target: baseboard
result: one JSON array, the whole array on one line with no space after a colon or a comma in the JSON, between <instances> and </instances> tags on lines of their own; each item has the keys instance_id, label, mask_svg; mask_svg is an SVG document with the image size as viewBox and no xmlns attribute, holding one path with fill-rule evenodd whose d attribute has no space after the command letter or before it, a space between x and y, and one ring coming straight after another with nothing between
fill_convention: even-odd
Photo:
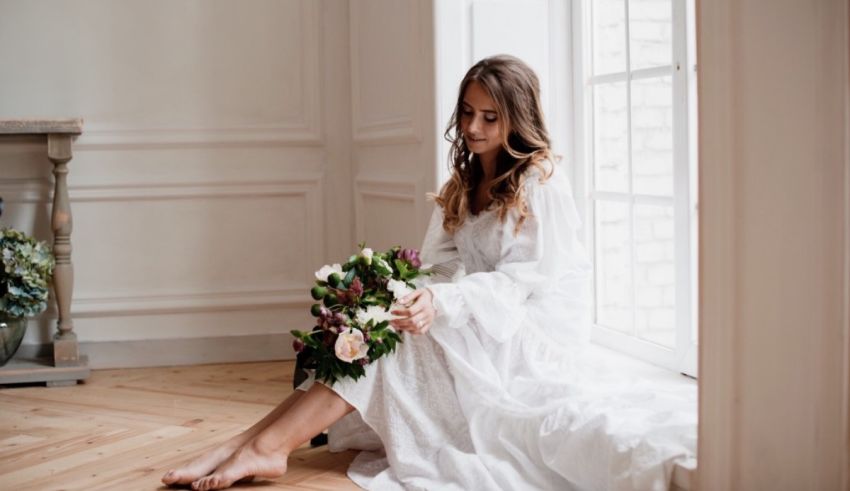
<instances>
[{"instance_id":1,"label":"baseboard","mask_svg":"<svg viewBox=\"0 0 850 491\"><path fill-rule=\"evenodd\" d=\"M169 366L285 360L295 359L291 334L275 334L169 339L137 340L95 342L80 342L80 353L88 355L90 367L94 369ZM48 344L23 344L18 351L23 356L45 356L52 354L52 346Z\"/></svg>"}]
</instances>

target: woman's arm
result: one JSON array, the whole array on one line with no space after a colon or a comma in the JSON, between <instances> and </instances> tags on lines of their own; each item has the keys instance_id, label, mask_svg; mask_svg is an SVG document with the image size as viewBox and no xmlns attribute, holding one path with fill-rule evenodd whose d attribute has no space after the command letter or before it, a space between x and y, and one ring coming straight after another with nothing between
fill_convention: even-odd
<instances>
[{"instance_id":1,"label":"woman's arm","mask_svg":"<svg viewBox=\"0 0 850 491\"><path fill-rule=\"evenodd\" d=\"M509 339L522 324L526 314L526 305L530 296L537 293L543 295L566 280L582 282L589 277L590 265L583 247L578 241L575 233L581 224L573 201L569 184L565 177L556 171L548 181L540 184L535 177L526 182L526 200L530 213L515 237L513 232L518 216L513 212L503 226L501 256L493 271L469 274L452 282L428 285L435 310L433 321L436 327L463 328L472 320L493 338L500 342Z\"/></svg>"}]
</instances>

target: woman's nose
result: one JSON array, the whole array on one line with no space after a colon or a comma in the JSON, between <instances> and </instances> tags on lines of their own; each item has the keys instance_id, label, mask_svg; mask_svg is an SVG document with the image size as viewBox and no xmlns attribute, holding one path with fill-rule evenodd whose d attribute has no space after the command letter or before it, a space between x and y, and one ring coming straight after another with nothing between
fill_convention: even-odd
<instances>
[{"instance_id":1,"label":"woman's nose","mask_svg":"<svg viewBox=\"0 0 850 491\"><path fill-rule=\"evenodd\" d=\"M476 133L479 131L481 124L478 116L473 116L470 121L469 123L468 130L470 133Z\"/></svg>"}]
</instances>

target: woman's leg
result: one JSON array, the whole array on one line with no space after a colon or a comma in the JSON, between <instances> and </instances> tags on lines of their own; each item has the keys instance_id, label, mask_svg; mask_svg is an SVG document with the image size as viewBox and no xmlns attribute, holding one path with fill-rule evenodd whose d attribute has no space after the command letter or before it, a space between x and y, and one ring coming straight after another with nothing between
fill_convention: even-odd
<instances>
[{"instance_id":1,"label":"woman's leg","mask_svg":"<svg viewBox=\"0 0 850 491\"><path fill-rule=\"evenodd\" d=\"M176 469L169 470L162 478L162 482L168 485L175 484L188 484L210 473L243 445L276 420L306 393L302 390L297 390L288 397L262 419L246 430L188 463Z\"/></svg>"},{"instance_id":2,"label":"woman's leg","mask_svg":"<svg viewBox=\"0 0 850 491\"><path fill-rule=\"evenodd\" d=\"M286 473L288 454L315 435L355 409L325 385L317 383L275 421L262 430L235 452L211 474L192 483L193 490L223 489L239 480L250 476L274 478Z\"/></svg>"}]
</instances>

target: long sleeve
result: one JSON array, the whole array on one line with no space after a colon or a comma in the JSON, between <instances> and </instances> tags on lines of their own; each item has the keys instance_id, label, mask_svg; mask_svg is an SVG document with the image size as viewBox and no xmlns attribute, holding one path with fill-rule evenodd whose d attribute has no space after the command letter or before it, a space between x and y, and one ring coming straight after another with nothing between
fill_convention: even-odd
<instances>
[{"instance_id":1,"label":"long sleeve","mask_svg":"<svg viewBox=\"0 0 850 491\"><path fill-rule=\"evenodd\" d=\"M422 287L451 280L464 274L465 270L452 236L442 228L443 218L442 208L435 205L423 243L420 249L420 257L423 263L428 263L433 265L434 274L429 277L423 277L416 281L417 287Z\"/></svg>"},{"instance_id":2,"label":"long sleeve","mask_svg":"<svg viewBox=\"0 0 850 491\"><path fill-rule=\"evenodd\" d=\"M510 338L523 323L530 298L551 296L551 301L558 301L557 294L567 295L576 290L566 287L587 279L590 267L585 251L577 239L576 232L580 224L567 178L557 168L552 177L541 185L536 174L528 177L525 186L529 214L515 237L514 230L519 215L513 211L501 227L501 253L493 271L476 272L456 279L451 282L428 285L433 294L437 317L434 325L452 328L462 328L474 319L480 328L499 343Z\"/></svg>"}]
</instances>

